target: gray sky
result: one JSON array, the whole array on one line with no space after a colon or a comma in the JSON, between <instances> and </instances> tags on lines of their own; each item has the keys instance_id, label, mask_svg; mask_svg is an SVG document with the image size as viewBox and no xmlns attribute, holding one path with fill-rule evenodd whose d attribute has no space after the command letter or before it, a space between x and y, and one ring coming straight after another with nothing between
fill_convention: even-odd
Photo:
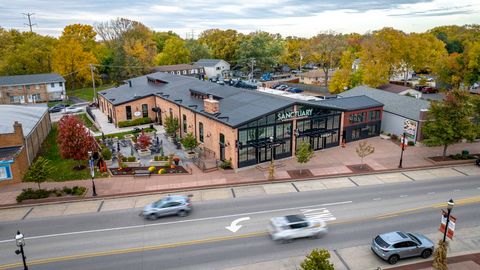
<instances>
[{"instance_id":1,"label":"gray sky","mask_svg":"<svg viewBox=\"0 0 480 270\"><path fill-rule=\"evenodd\" d=\"M324 0L320 1L316 0L231 0L227 1L215 0L136 0L112 0L108 1L94 0L0 0L0 26L7 29L14 28L22 30L29 29L23 24L28 22L27 17L21 13L35 13L32 17L32 23L37 23L33 30L38 33L58 36L66 25L77 23L91 24L121 17L139 21L157 32L171 30L184 37L188 34L190 38L193 29L195 37L203 30L212 28L233 29L246 33L257 30L262 30L287 36L291 35L309 37L323 31L331 30L343 33L357 32L362 34L366 32L388 26L408 32L421 32L440 25L480 24L480 0Z\"/></svg>"}]
</instances>

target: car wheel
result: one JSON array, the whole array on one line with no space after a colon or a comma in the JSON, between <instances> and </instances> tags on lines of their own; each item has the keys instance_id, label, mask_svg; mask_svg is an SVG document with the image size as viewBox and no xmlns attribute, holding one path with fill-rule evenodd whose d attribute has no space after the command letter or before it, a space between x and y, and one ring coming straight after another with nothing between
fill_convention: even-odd
<instances>
[{"instance_id":1,"label":"car wheel","mask_svg":"<svg viewBox=\"0 0 480 270\"><path fill-rule=\"evenodd\" d=\"M399 256L397 255L393 255L388 258L388 263L392 265L396 264L398 262L399 258Z\"/></svg>"},{"instance_id":2,"label":"car wheel","mask_svg":"<svg viewBox=\"0 0 480 270\"><path fill-rule=\"evenodd\" d=\"M431 256L432 255L432 251L429 249L424 250L421 254L421 257L425 259Z\"/></svg>"},{"instance_id":3,"label":"car wheel","mask_svg":"<svg viewBox=\"0 0 480 270\"><path fill-rule=\"evenodd\" d=\"M146 217L150 220L156 220L158 218L156 214L150 214Z\"/></svg>"},{"instance_id":4,"label":"car wheel","mask_svg":"<svg viewBox=\"0 0 480 270\"><path fill-rule=\"evenodd\" d=\"M183 210L180 210L177 214L178 216L183 217L187 216L188 215L187 211Z\"/></svg>"}]
</instances>

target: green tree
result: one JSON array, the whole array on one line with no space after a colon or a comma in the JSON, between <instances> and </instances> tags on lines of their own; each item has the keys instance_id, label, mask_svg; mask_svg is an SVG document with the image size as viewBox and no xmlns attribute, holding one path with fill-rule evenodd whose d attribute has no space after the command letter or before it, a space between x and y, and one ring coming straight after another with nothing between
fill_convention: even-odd
<instances>
[{"instance_id":1,"label":"green tree","mask_svg":"<svg viewBox=\"0 0 480 270\"><path fill-rule=\"evenodd\" d=\"M190 54L189 50L185 47L185 43L181 38L172 37L166 41L163 51L156 56L155 61L156 65L171 65L190 62Z\"/></svg>"},{"instance_id":2,"label":"green tree","mask_svg":"<svg viewBox=\"0 0 480 270\"><path fill-rule=\"evenodd\" d=\"M309 49L308 40L304 38L292 37L286 37L284 49L281 56L281 63L286 64L291 68L295 68L300 70L303 65L308 61L307 57L310 53L309 54Z\"/></svg>"},{"instance_id":3,"label":"green tree","mask_svg":"<svg viewBox=\"0 0 480 270\"><path fill-rule=\"evenodd\" d=\"M362 78L361 72L358 70L352 70L352 65L356 58L356 56L353 50L347 50L343 52L343 54L340 63L340 68L335 72L329 85L329 91L332 93L339 93L356 86L361 84Z\"/></svg>"},{"instance_id":4,"label":"green tree","mask_svg":"<svg viewBox=\"0 0 480 270\"><path fill-rule=\"evenodd\" d=\"M179 122L177 117L171 116L166 116L165 119L164 123L165 131L169 136L174 137L179 128Z\"/></svg>"},{"instance_id":5,"label":"green tree","mask_svg":"<svg viewBox=\"0 0 480 270\"><path fill-rule=\"evenodd\" d=\"M230 29L226 30L214 29L209 29L202 32L199 36L198 41L201 43L206 45L211 51L214 58L218 59L222 59L228 62L232 63L236 62L235 53L238 47L239 42L243 35L239 33L235 30Z\"/></svg>"},{"instance_id":6,"label":"green tree","mask_svg":"<svg viewBox=\"0 0 480 270\"><path fill-rule=\"evenodd\" d=\"M190 54L190 60L191 62L195 62L201 59L208 59L212 57L212 54L210 50L206 45L201 43L197 40L191 39L185 41L185 47L189 50Z\"/></svg>"},{"instance_id":7,"label":"green tree","mask_svg":"<svg viewBox=\"0 0 480 270\"><path fill-rule=\"evenodd\" d=\"M425 137L423 142L428 146L443 146L443 159L447 155L447 147L464 139L469 140L475 139L478 133L477 127L475 125L472 121L475 111L475 106L467 91L455 90L447 94L445 101L438 101L432 102L431 106L427 114L427 121L423 128L423 133Z\"/></svg>"},{"instance_id":8,"label":"green tree","mask_svg":"<svg viewBox=\"0 0 480 270\"><path fill-rule=\"evenodd\" d=\"M257 31L249 34L242 39L239 44L235 55L239 63L250 64L250 59L255 58L255 65L259 67L263 70L271 70L273 66L278 64L284 48L283 41L280 35L274 35L267 32L261 31Z\"/></svg>"},{"instance_id":9,"label":"green tree","mask_svg":"<svg viewBox=\"0 0 480 270\"><path fill-rule=\"evenodd\" d=\"M469 86L476 82L480 81L480 41L468 43L466 47L464 55L465 61L465 75L464 82Z\"/></svg>"},{"instance_id":10,"label":"green tree","mask_svg":"<svg viewBox=\"0 0 480 270\"><path fill-rule=\"evenodd\" d=\"M303 165L309 162L314 156L314 152L310 145L310 143L305 141L302 141L299 146L295 154L298 164L299 162L302 166ZM302 167L300 170L300 174L302 174Z\"/></svg>"},{"instance_id":11,"label":"green tree","mask_svg":"<svg viewBox=\"0 0 480 270\"><path fill-rule=\"evenodd\" d=\"M186 149L191 151L193 149L198 146L198 143L196 139L192 133L190 131L183 139L182 137L181 143Z\"/></svg>"},{"instance_id":12,"label":"green tree","mask_svg":"<svg viewBox=\"0 0 480 270\"><path fill-rule=\"evenodd\" d=\"M166 41L171 38L179 38L181 37L177 34L171 31L167 31L169 32L153 32L153 37L152 37L156 44L157 50L158 53L162 52L164 48Z\"/></svg>"},{"instance_id":13,"label":"green tree","mask_svg":"<svg viewBox=\"0 0 480 270\"><path fill-rule=\"evenodd\" d=\"M329 261L330 257L330 253L325 249L314 249L310 254L306 256L305 260L300 264L301 269L304 270L334 270L334 265Z\"/></svg>"},{"instance_id":14,"label":"green tree","mask_svg":"<svg viewBox=\"0 0 480 270\"><path fill-rule=\"evenodd\" d=\"M23 177L24 181L36 182L38 185L39 190L41 188L40 183L44 182L49 179L49 177L53 170L53 167L48 159L46 159L40 156L33 163Z\"/></svg>"}]
</instances>

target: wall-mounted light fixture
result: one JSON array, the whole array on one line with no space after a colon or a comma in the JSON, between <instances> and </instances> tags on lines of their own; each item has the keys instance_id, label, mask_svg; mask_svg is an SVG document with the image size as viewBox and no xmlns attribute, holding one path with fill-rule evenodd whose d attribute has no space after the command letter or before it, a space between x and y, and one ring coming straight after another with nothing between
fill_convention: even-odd
<instances>
[{"instance_id":1,"label":"wall-mounted light fixture","mask_svg":"<svg viewBox=\"0 0 480 270\"><path fill-rule=\"evenodd\" d=\"M211 133L209 131L206 136L207 137L211 137Z\"/></svg>"}]
</instances>

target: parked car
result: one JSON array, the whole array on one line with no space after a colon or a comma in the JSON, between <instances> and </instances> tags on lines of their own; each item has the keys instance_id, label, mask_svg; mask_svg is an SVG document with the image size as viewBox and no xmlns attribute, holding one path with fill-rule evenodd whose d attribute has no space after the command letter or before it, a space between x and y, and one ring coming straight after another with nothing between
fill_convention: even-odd
<instances>
[{"instance_id":1,"label":"parked car","mask_svg":"<svg viewBox=\"0 0 480 270\"><path fill-rule=\"evenodd\" d=\"M66 107L63 111L64 114L77 113L84 111L82 107L78 107L70 106L71 107Z\"/></svg>"},{"instance_id":2,"label":"parked car","mask_svg":"<svg viewBox=\"0 0 480 270\"><path fill-rule=\"evenodd\" d=\"M192 210L192 204L188 196L178 195L170 195L160 200L145 206L141 214L145 218L152 219L156 219L162 216L177 215L183 217L188 215Z\"/></svg>"},{"instance_id":3,"label":"parked car","mask_svg":"<svg viewBox=\"0 0 480 270\"><path fill-rule=\"evenodd\" d=\"M289 87L286 85L281 85L279 86L275 89L280 90L284 90Z\"/></svg>"},{"instance_id":4,"label":"parked car","mask_svg":"<svg viewBox=\"0 0 480 270\"><path fill-rule=\"evenodd\" d=\"M327 226L325 222L320 220L315 220L309 219L302 215L287 215L289 216L271 218L270 223L268 230L271 238L276 241L288 242L292 240L297 238L310 237L314 237L316 238L328 232Z\"/></svg>"},{"instance_id":5,"label":"parked car","mask_svg":"<svg viewBox=\"0 0 480 270\"><path fill-rule=\"evenodd\" d=\"M477 158L476 161L476 165L479 166L480 166L480 158Z\"/></svg>"},{"instance_id":6,"label":"parked car","mask_svg":"<svg viewBox=\"0 0 480 270\"><path fill-rule=\"evenodd\" d=\"M48 110L50 113L54 113L59 112L65 109L65 108L71 106L67 104L57 104L53 106L48 109Z\"/></svg>"},{"instance_id":7,"label":"parked car","mask_svg":"<svg viewBox=\"0 0 480 270\"><path fill-rule=\"evenodd\" d=\"M288 89L288 92L295 93L299 93L303 92L303 90L296 88L292 88Z\"/></svg>"},{"instance_id":8,"label":"parked car","mask_svg":"<svg viewBox=\"0 0 480 270\"><path fill-rule=\"evenodd\" d=\"M435 88L431 87L426 86L428 87L423 87L421 90L422 93L436 93L439 91Z\"/></svg>"},{"instance_id":9,"label":"parked car","mask_svg":"<svg viewBox=\"0 0 480 270\"><path fill-rule=\"evenodd\" d=\"M423 258L427 258L431 256L434 250L434 244L430 239L423 235L416 233L409 233L396 231L378 235L372 239L371 248L374 253L384 260L391 264L396 264L400 258L401 259L411 257L420 256Z\"/></svg>"}]
</instances>

